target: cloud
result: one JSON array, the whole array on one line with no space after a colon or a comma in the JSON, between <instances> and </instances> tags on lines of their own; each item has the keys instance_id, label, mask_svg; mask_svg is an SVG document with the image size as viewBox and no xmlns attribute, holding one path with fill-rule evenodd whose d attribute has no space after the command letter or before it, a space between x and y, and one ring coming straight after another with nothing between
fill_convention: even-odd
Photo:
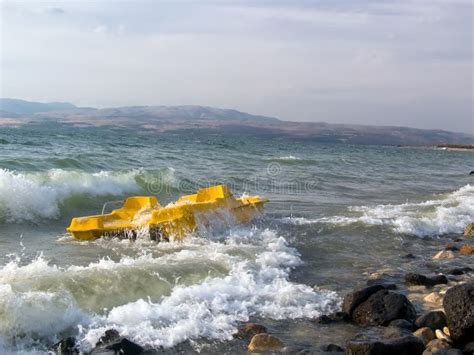
<instances>
[{"instance_id":1,"label":"cloud","mask_svg":"<svg viewBox=\"0 0 474 355\"><path fill-rule=\"evenodd\" d=\"M313 3L296 0L291 2L208 1L158 2L59 2L53 6L63 9L63 16L46 16L44 10L52 8L40 3L2 4L4 14L2 18L1 95L48 101L71 101L78 104L103 106L155 104L198 104L235 108L254 113L277 116L286 119L357 123L398 124L472 131L472 10L472 5L465 1L421 0L387 1L336 0Z\"/></svg>"},{"instance_id":2,"label":"cloud","mask_svg":"<svg viewBox=\"0 0 474 355\"><path fill-rule=\"evenodd\" d=\"M62 8L56 7L52 7L54 8L49 8L48 11L50 14L57 15L61 15L65 13L65 12Z\"/></svg>"}]
</instances>

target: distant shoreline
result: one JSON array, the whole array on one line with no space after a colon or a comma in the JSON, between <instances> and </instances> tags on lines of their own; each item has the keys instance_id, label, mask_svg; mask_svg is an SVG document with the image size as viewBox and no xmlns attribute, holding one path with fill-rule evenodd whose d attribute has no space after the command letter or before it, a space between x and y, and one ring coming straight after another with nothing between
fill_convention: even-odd
<instances>
[{"instance_id":1,"label":"distant shoreline","mask_svg":"<svg viewBox=\"0 0 474 355\"><path fill-rule=\"evenodd\" d=\"M434 147L436 148L444 150L457 151L473 151L474 153L474 145L456 144L439 144Z\"/></svg>"}]
</instances>

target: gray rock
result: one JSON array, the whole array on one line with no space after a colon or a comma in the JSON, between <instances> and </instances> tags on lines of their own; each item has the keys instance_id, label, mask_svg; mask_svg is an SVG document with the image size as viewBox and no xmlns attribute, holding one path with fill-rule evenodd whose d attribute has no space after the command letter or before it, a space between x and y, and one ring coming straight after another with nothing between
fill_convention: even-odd
<instances>
[{"instance_id":1,"label":"gray rock","mask_svg":"<svg viewBox=\"0 0 474 355\"><path fill-rule=\"evenodd\" d=\"M392 283L385 279L381 278L379 279L370 279L366 282L367 286L380 285L384 287L384 289L393 290L397 289L397 285L394 283Z\"/></svg>"},{"instance_id":2,"label":"gray rock","mask_svg":"<svg viewBox=\"0 0 474 355\"><path fill-rule=\"evenodd\" d=\"M413 336L411 332L405 329L393 327L389 327L385 328L381 327L376 327L372 328L369 328L363 332L358 334L347 343L347 355L415 355L422 354L424 347L422 340L415 336Z\"/></svg>"},{"instance_id":3,"label":"gray rock","mask_svg":"<svg viewBox=\"0 0 474 355\"><path fill-rule=\"evenodd\" d=\"M360 289L359 289L346 295L344 298L342 309L343 312L349 315L352 315L353 310L359 305L363 302L367 300L370 296L378 291L383 290L385 286L379 285L374 285Z\"/></svg>"},{"instance_id":4,"label":"gray rock","mask_svg":"<svg viewBox=\"0 0 474 355\"><path fill-rule=\"evenodd\" d=\"M424 275L413 273L409 273L405 275L405 283L408 285L423 285L427 287L431 287L438 284L446 284L448 283L448 279L443 275L437 275L432 277L428 277Z\"/></svg>"},{"instance_id":5,"label":"gray rock","mask_svg":"<svg viewBox=\"0 0 474 355\"><path fill-rule=\"evenodd\" d=\"M316 323L323 324L337 323L338 322L350 321L350 318L346 313L342 312L337 312L327 315L323 315L319 317L314 320Z\"/></svg>"},{"instance_id":6,"label":"gray rock","mask_svg":"<svg viewBox=\"0 0 474 355\"><path fill-rule=\"evenodd\" d=\"M391 326L406 329L411 331L412 329L413 331L413 323L410 322L404 319L395 319L389 323L389 326Z\"/></svg>"},{"instance_id":7,"label":"gray rock","mask_svg":"<svg viewBox=\"0 0 474 355\"><path fill-rule=\"evenodd\" d=\"M114 329L110 329L105 331L104 335L100 338L94 349L92 350L91 355L119 354L124 355L133 355L142 354L145 350L139 345L134 343L126 338L120 336L120 334Z\"/></svg>"},{"instance_id":8,"label":"gray rock","mask_svg":"<svg viewBox=\"0 0 474 355\"><path fill-rule=\"evenodd\" d=\"M460 342L465 342L474 339L474 282L455 286L448 289L444 297L443 302L447 320L447 325L450 331L451 338L455 341Z\"/></svg>"},{"instance_id":9,"label":"gray rock","mask_svg":"<svg viewBox=\"0 0 474 355\"><path fill-rule=\"evenodd\" d=\"M472 271L472 268L468 267L461 267L457 268L454 268L449 270L447 273L451 275L462 275L468 273Z\"/></svg>"},{"instance_id":10,"label":"gray rock","mask_svg":"<svg viewBox=\"0 0 474 355\"><path fill-rule=\"evenodd\" d=\"M467 354L471 355L474 354L474 341L471 341L463 346L462 350L463 354Z\"/></svg>"},{"instance_id":11,"label":"gray rock","mask_svg":"<svg viewBox=\"0 0 474 355\"><path fill-rule=\"evenodd\" d=\"M422 315L415 320L415 324L417 328L428 327L432 329L433 331L437 329L442 329L447 325L445 313L441 311L431 311Z\"/></svg>"},{"instance_id":12,"label":"gray rock","mask_svg":"<svg viewBox=\"0 0 474 355\"><path fill-rule=\"evenodd\" d=\"M412 304L404 295L391 292L387 290L380 290L369 297L366 301L362 303L353 311L352 316L353 321L360 325L368 326L369 325L388 325L392 320L399 319L404 319L410 322L413 322L416 316L416 312Z\"/></svg>"},{"instance_id":13,"label":"gray rock","mask_svg":"<svg viewBox=\"0 0 474 355\"><path fill-rule=\"evenodd\" d=\"M74 355L79 354L79 351L76 345L76 339L73 337L68 337L66 338L61 340L57 343L53 345L51 349L55 354L62 355Z\"/></svg>"}]
</instances>

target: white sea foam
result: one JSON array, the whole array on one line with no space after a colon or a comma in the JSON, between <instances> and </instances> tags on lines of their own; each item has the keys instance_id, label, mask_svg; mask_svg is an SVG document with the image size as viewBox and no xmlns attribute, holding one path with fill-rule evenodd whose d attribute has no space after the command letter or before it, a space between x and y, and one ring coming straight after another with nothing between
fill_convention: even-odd
<instances>
[{"instance_id":1,"label":"white sea foam","mask_svg":"<svg viewBox=\"0 0 474 355\"><path fill-rule=\"evenodd\" d=\"M384 225L392 228L395 232L420 236L440 235L452 233L461 233L466 225L474 220L474 186L467 185L451 193L439 195L434 199L420 202L399 204L392 204L372 206L354 206L349 208L349 216L336 216L311 219L303 217L286 217L280 221L297 225L317 223L326 223L338 225L346 225L356 223L362 223L368 225Z\"/></svg>"},{"instance_id":2,"label":"white sea foam","mask_svg":"<svg viewBox=\"0 0 474 355\"><path fill-rule=\"evenodd\" d=\"M292 216L290 217L284 217L279 219L279 221L285 224L302 225L306 225L311 224L318 223L322 222L323 218L315 219L311 219L304 217L296 217Z\"/></svg>"},{"instance_id":3,"label":"white sea foam","mask_svg":"<svg viewBox=\"0 0 474 355\"><path fill-rule=\"evenodd\" d=\"M89 194L94 196L107 195L120 195L138 191L139 187L135 179L140 170L133 170L122 173L116 173L104 171L92 173L54 169L40 173L21 173L0 169L0 216L10 222L29 221L45 218L58 218L60 205L64 200L75 194Z\"/></svg>"},{"instance_id":4,"label":"white sea foam","mask_svg":"<svg viewBox=\"0 0 474 355\"><path fill-rule=\"evenodd\" d=\"M105 330L112 327L139 344L154 347L162 346L168 348L186 340L198 340L202 338L225 340L231 339L239 322L257 316L279 319L313 317L339 309L340 299L334 292L315 289L309 286L288 281L290 270L302 262L295 249L288 246L284 239L271 230L239 229L231 232L230 236L219 241L200 238L190 238L178 243L165 243L143 246L148 253L133 257L127 256L118 261L104 259L86 266L73 266L62 268L48 264L41 256L23 266L17 259L0 268L0 312L5 318L0 327L0 343L12 349L14 337L22 336L23 346L31 345L35 339L52 341L65 330L74 333L73 328L80 324L83 330L75 333L81 340L81 347L86 351L92 347ZM96 303L104 303L99 307Z\"/></svg>"},{"instance_id":5,"label":"white sea foam","mask_svg":"<svg viewBox=\"0 0 474 355\"><path fill-rule=\"evenodd\" d=\"M284 160L291 161L298 160L302 160L301 158L296 156L290 155L286 156L281 156L273 159L275 160L279 160L286 161Z\"/></svg>"}]
</instances>

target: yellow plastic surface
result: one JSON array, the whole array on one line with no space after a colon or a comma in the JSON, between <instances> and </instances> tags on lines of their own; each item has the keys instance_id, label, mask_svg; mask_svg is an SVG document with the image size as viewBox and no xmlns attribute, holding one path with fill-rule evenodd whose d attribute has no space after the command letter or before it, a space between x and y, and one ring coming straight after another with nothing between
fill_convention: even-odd
<instances>
[{"instance_id":1,"label":"yellow plastic surface","mask_svg":"<svg viewBox=\"0 0 474 355\"><path fill-rule=\"evenodd\" d=\"M156 240L178 240L195 231L198 224L207 225L212 223L215 219L229 218L236 223L245 223L260 215L263 210L263 204L269 200L259 196L244 196L236 199L225 185L218 185L202 189L195 194L180 197L176 202L164 207L160 206L155 196L134 196L126 199L122 208L114 210L108 214L73 218L70 225L67 229L76 239L83 240L95 239L105 235L127 235L128 232L145 227L149 227L150 235Z\"/></svg>"}]
</instances>

